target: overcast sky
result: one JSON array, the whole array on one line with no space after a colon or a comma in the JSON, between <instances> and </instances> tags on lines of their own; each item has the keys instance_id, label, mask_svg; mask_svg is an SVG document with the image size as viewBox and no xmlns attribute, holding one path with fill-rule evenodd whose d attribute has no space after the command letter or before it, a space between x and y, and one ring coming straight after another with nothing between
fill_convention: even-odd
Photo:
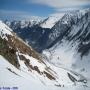
<instances>
[{"instance_id":1,"label":"overcast sky","mask_svg":"<svg viewBox=\"0 0 90 90\"><path fill-rule=\"evenodd\" d=\"M90 6L90 0L0 0L0 19L20 19L29 18L31 16L35 16L46 17L54 13L64 12L72 10L82 9L85 8L89 8Z\"/></svg>"}]
</instances>

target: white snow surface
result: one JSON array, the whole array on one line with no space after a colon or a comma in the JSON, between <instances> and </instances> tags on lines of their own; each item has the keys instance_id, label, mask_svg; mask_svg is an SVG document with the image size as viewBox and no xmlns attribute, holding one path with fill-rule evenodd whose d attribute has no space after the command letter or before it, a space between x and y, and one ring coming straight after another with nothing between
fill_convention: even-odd
<instances>
[{"instance_id":1,"label":"white snow surface","mask_svg":"<svg viewBox=\"0 0 90 90\"><path fill-rule=\"evenodd\" d=\"M43 28L50 28L50 29L61 19L64 15L64 13L56 13L58 14L54 14L47 18L47 20L40 24L42 25L39 25Z\"/></svg>"},{"instance_id":2,"label":"white snow surface","mask_svg":"<svg viewBox=\"0 0 90 90\"><path fill-rule=\"evenodd\" d=\"M40 88L44 87L43 88L45 87L39 80L34 78L32 74L31 76L30 73L28 76L28 74L21 71L17 69L12 65L5 60L1 55L0 58L0 87L4 87L2 86L6 87L10 87L10 88L14 87L18 87L18 90L37 90L35 89L40 90ZM10 68L13 72L17 73L15 74L13 73L8 70L7 68Z\"/></svg>"},{"instance_id":3,"label":"white snow surface","mask_svg":"<svg viewBox=\"0 0 90 90\"><path fill-rule=\"evenodd\" d=\"M17 90L88 90L90 89L88 86L88 88L81 85L73 86L75 85L70 86L66 86L62 87L50 85L45 84L43 81L43 83L41 82L40 81L37 76L36 78L32 75L34 74L29 73L29 74L25 72L24 72L21 70L16 69L15 67L8 62L5 58L0 55L0 85L1 89L3 87L7 87L11 88L16 87L19 89ZM64 69L60 70L59 74L60 76L60 72L63 78L64 77L65 77L65 71L62 70ZM58 69L52 68L55 70L59 71ZM67 82L67 78L65 78L65 81ZM9 69L12 71L7 70ZM64 72L64 74L63 76L62 72L63 74ZM45 82L47 83L49 81ZM70 84L69 81L68 83ZM63 80L62 82L64 82Z\"/></svg>"},{"instance_id":4,"label":"white snow surface","mask_svg":"<svg viewBox=\"0 0 90 90\"><path fill-rule=\"evenodd\" d=\"M10 28L1 21L0 22L0 34L1 38L3 38L7 39L6 35L12 35L11 31L12 33L12 30Z\"/></svg>"}]
</instances>

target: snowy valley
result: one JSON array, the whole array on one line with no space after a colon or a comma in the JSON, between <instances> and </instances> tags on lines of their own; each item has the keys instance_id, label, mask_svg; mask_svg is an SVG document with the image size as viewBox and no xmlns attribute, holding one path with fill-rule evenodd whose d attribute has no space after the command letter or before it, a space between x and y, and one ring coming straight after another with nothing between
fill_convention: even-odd
<instances>
[{"instance_id":1,"label":"snowy valley","mask_svg":"<svg viewBox=\"0 0 90 90\"><path fill-rule=\"evenodd\" d=\"M90 76L90 69L89 71L90 65L90 9L86 9L84 10L79 10L72 12L60 14L56 14L42 20L35 20L38 22L32 21L34 20L28 21L11 21L13 22L5 21L0 21L0 87L18 87L18 90L69 90L90 90L90 79L89 74Z\"/></svg>"}]
</instances>

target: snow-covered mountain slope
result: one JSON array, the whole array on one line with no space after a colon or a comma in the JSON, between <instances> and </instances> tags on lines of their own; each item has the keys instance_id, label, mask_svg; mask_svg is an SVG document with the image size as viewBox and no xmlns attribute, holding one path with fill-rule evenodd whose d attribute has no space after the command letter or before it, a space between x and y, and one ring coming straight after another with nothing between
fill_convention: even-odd
<instances>
[{"instance_id":1,"label":"snow-covered mountain slope","mask_svg":"<svg viewBox=\"0 0 90 90\"><path fill-rule=\"evenodd\" d=\"M90 72L89 67L90 69L90 9L85 9L87 10L82 10L74 12L69 13L64 15L64 16L53 28L52 33L50 33L48 41L49 46L46 51L45 49L43 52L43 54L47 56L49 62L57 66L58 67L63 67L68 69L72 69L72 70L77 72L81 74L87 78L88 79L90 79L89 76Z\"/></svg>"},{"instance_id":2,"label":"snow-covered mountain slope","mask_svg":"<svg viewBox=\"0 0 90 90\"><path fill-rule=\"evenodd\" d=\"M81 85L80 86L76 85L78 86L72 86L66 87L68 86L62 86L62 88L59 84L58 86L46 85L48 82L49 81L45 82L47 83L41 82L40 81L37 77L38 76L33 76L35 75L31 73L27 74L27 73L22 71L21 69L21 71L17 69L12 65L8 62L7 61L5 58L0 55L0 87L1 89L6 88L8 88L18 90L37 90L35 89L40 90L52 90L50 89L55 90L89 90L89 88ZM66 77L65 80L67 80Z\"/></svg>"},{"instance_id":3,"label":"snow-covered mountain slope","mask_svg":"<svg viewBox=\"0 0 90 90\"><path fill-rule=\"evenodd\" d=\"M90 9L85 9L87 10L81 10L74 12L66 13L61 20L57 23L55 25L52 29L52 30L49 36L49 43L53 44L54 42L54 44L59 40L61 40L64 36L68 36L66 37L69 38L68 34L69 36L69 33L71 33L70 36L72 36L72 34L75 38L75 34L76 36L78 32L78 34L81 33L83 31L85 32L86 28L87 26L88 28L87 24L89 24L89 19L90 17L89 18ZM84 28L84 30L82 30L80 29ZM84 27L82 26L87 25ZM85 21L87 21L88 19L88 22Z\"/></svg>"},{"instance_id":4,"label":"snow-covered mountain slope","mask_svg":"<svg viewBox=\"0 0 90 90\"><path fill-rule=\"evenodd\" d=\"M1 20L0 22L0 36L4 39L5 38L6 40L6 35L9 34L7 35L12 35L11 31L12 33L12 30L10 28L3 23L2 22Z\"/></svg>"},{"instance_id":5,"label":"snow-covered mountain slope","mask_svg":"<svg viewBox=\"0 0 90 90\"><path fill-rule=\"evenodd\" d=\"M43 83L40 82L39 79L35 78L33 74L30 74L30 75L24 72L17 69L12 65L8 62L7 61L7 60L0 55L0 87L2 90L4 86L4 88L8 88L8 87L12 89L16 88L16 90L31 90L29 89L33 90L37 90L36 89L40 90L40 88L45 88L45 85L44 87Z\"/></svg>"},{"instance_id":6,"label":"snow-covered mountain slope","mask_svg":"<svg viewBox=\"0 0 90 90\"><path fill-rule=\"evenodd\" d=\"M16 36L14 32L11 32L9 28L1 21L0 22L0 34L1 32L0 37L0 55L4 56L9 62L17 68L26 72L34 72L32 71L36 72L40 77L42 76L43 78L45 74L47 78L47 79L51 80L55 80L55 77L50 74L51 73L46 70L47 67L43 61L40 55L29 46L25 43L18 37Z\"/></svg>"},{"instance_id":7,"label":"snow-covered mountain slope","mask_svg":"<svg viewBox=\"0 0 90 90\"><path fill-rule=\"evenodd\" d=\"M62 67L58 67L53 64L49 62L48 61L48 60L44 58L39 54L35 51L29 46L23 42L20 38L16 36L14 32L9 28L1 21L0 22L0 56L0 69L3 69L1 70L0 71L0 85L3 86L9 86L13 87L13 85L17 86L21 90L23 90L27 88L28 86L28 89L26 90L34 89L32 90L36 90L37 86L40 85L38 88L39 89L41 88L47 90L55 90L61 89L65 90L68 86L69 89L67 90L70 90L70 88L81 88L81 90L85 88L88 90L88 83L89 81L84 76L69 69L66 69ZM23 82L26 82L27 86L23 85ZM33 86L34 82L36 87ZM7 38L2 38L5 36ZM31 83L31 87L29 86ZM4 73L4 77L3 75ZM4 33L5 32L7 33ZM8 61L10 62L7 62ZM47 86L44 86L45 85Z\"/></svg>"},{"instance_id":8,"label":"snow-covered mountain slope","mask_svg":"<svg viewBox=\"0 0 90 90\"><path fill-rule=\"evenodd\" d=\"M50 29L61 19L64 15L64 13L57 13L59 14L54 14L49 17L43 21L44 22L39 25L43 28L50 28Z\"/></svg>"}]
</instances>

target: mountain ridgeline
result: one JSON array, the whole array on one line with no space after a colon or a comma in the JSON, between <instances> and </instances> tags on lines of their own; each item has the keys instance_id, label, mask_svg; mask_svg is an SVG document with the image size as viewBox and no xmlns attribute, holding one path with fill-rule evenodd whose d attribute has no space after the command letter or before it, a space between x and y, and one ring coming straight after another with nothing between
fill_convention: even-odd
<instances>
[{"instance_id":1,"label":"mountain ridgeline","mask_svg":"<svg viewBox=\"0 0 90 90\"><path fill-rule=\"evenodd\" d=\"M15 79L19 81L20 78L25 78L20 81L20 84L24 79L28 80L28 84L35 82L35 87L35 88L39 87L37 85L41 86L40 87L44 86L44 88L50 86L58 87L58 89L64 89L66 90L68 86L69 87L68 89L73 87L76 90L82 90L86 89L89 90L90 84L90 79L89 74L90 76L90 69L89 71L90 65L90 9L87 9L83 10L79 10L61 14L55 14L45 19L41 20L33 20L25 21L27 20L16 21L12 21L10 22L6 20L7 21L0 21L0 63L1 73L0 71L1 76L6 73L7 73L7 77L12 78L10 75L14 77L18 77ZM6 72L1 72L4 70ZM36 82L41 84L37 84L36 84ZM31 85L30 88L32 87L32 83ZM0 80L3 78L4 80L3 76Z\"/></svg>"},{"instance_id":2,"label":"mountain ridgeline","mask_svg":"<svg viewBox=\"0 0 90 90\"><path fill-rule=\"evenodd\" d=\"M69 41L73 41L74 44L74 42L79 40L78 51L79 52L81 53L81 57L82 56L88 52L90 48L89 45L90 47L90 42L87 41L89 41L90 39L90 29L89 31L90 27L90 9L85 9L87 10L80 10L64 14L62 17L63 18L58 18L58 20L56 21L52 27L53 28L48 28L46 25L44 29L42 26L42 24L46 24L46 20L48 23L48 20L50 17L44 20L43 21L33 25L30 28L30 25L26 25L28 26L26 27L21 28L20 25L14 24L17 22L13 21L15 22L12 21L10 25L11 29L12 27L15 33L16 32L18 36L19 36L25 41L30 44L33 48L39 52L41 52L45 49L47 49L51 47L57 43L57 42L61 42L63 38L64 39L65 39ZM56 18L53 15L52 19ZM84 43L87 42L89 43L87 44Z\"/></svg>"}]
</instances>

